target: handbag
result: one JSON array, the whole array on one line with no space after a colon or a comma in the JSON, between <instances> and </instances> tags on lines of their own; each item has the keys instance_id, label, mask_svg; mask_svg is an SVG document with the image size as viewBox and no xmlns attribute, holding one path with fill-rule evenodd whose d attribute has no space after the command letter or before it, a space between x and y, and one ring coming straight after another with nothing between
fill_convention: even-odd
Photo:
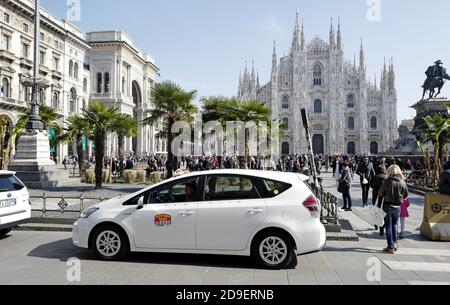
<instances>
[{"instance_id":1,"label":"handbag","mask_svg":"<svg viewBox=\"0 0 450 305\"><path fill-rule=\"evenodd\" d=\"M374 206L370 206L369 208L368 219L369 223L379 227L383 227L385 224L385 218L387 214L385 213L383 209L384 203L384 199L381 200L383 200L381 206L382 207Z\"/></svg>"},{"instance_id":2,"label":"handbag","mask_svg":"<svg viewBox=\"0 0 450 305\"><path fill-rule=\"evenodd\" d=\"M369 182L365 177L362 183L364 185L370 184L369 183Z\"/></svg>"}]
</instances>

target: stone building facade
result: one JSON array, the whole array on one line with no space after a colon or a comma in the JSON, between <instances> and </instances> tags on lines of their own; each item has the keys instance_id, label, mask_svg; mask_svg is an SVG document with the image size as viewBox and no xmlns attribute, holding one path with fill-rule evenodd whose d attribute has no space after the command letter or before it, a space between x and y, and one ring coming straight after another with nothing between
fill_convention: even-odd
<instances>
[{"instance_id":1,"label":"stone building facade","mask_svg":"<svg viewBox=\"0 0 450 305\"><path fill-rule=\"evenodd\" d=\"M152 57L139 51L131 40L125 33L118 31L95 32L86 34L74 25L58 18L41 7L40 61L38 77L45 78L50 86L41 92L41 103L54 109L59 115L57 123L64 129L68 117L81 113L91 100L101 101L119 108L121 112L133 116L139 121L148 116L150 92L155 83L157 74L159 70ZM32 76L34 29L34 0L0 0L0 116L8 119L10 131L29 106L31 98L31 89L22 86L22 80ZM159 126L153 127L140 127L137 138L126 140L126 151L141 157L145 155L165 151L165 144L154 137ZM76 150L73 145L61 143L51 149L60 162L65 156L75 155ZM85 138L85 153L91 155L93 146ZM116 137L110 137L107 144L109 149ZM117 154L115 144L113 154Z\"/></svg>"},{"instance_id":2,"label":"stone building facade","mask_svg":"<svg viewBox=\"0 0 450 305\"><path fill-rule=\"evenodd\" d=\"M393 61L385 62L381 74L381 82L378 87L377 81L370 81L367 76L365 62L365 53L361 42L358 65L355 58L352 62L344 58L344 43L340 21L339 20L336 32L332 21L328 43L317 36L307 43L304 26L299 24L299 15L297 11L292 44L288 55L278 59L275 43L273 48L271 80L262 86L253 66L251 71L246 65L243 76L241 72L238 90L238 98L242 100L257 100L266 104L272 109L273 119L281 121L288 125L285 135L281 140L281 151L286 154L307 153L308 147L301 117L301 109L305 108L308 112L309 120L312 130L314 152L329 154L376 154L389 149L398 136L397 111L397 96L395 82L395 74Z\"/></svg>"}]
</instances>

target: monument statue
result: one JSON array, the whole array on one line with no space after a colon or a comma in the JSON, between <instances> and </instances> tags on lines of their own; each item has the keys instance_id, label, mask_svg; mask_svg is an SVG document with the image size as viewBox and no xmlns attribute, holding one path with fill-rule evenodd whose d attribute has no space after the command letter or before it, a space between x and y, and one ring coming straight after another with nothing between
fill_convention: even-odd
<instances>
[{"instance_id":1,"label":"monument statue","mask_svg":"<svg viewBox=\"0 0 450 305\"><path fill-rule=\"evenodd\" d=\"M450 80L450 76L447 74L446 69L442 66L443 64L441 60L439 60L434 63L435 65L429 67L425 73L427 78L423 86L422 86L424 90L422 100L424 100L426 92L429 91L429 99L435 98L440 94L443 87L445 83L445 80ZM438 88L438 91L435 95L435 89Z\"/></svg>"}]
</instances>

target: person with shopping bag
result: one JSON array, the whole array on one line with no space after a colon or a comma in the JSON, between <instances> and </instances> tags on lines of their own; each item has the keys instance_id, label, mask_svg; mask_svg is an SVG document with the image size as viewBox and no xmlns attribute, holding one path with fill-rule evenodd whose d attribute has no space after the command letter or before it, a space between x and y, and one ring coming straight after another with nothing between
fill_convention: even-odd
<instances>
[{"instance_id":1,"label":"person with shopping bag","mask_svg":"<svg viewBox=\"0 0 450 305\"><path fill-rule=\"evenodd\" d=\"M381 209L382 201L383 200L379 195L379 191L384 181L387 179L386 170L385 165L381 164L376 167L375 172L376 175L372 178L371 182L372 194L372 207L369 208L372 210L377 208ZM379 224L375 224L375 230L380 230L380 235L383 236L384 234L384 216L383 219L383 225L379 227Z\"/></svg>"},{"instance_id":2,"label":"person with shopping bag","mask_svg":"<svg viewBox=\"0 0 450 305\"><path fill-rule=\"evenodd\" d=\"M370 188L370 184L372 179L375 175L375 172L372 165L369 162L369 158L365 157L364 156L362 163L361 162L357 168L356 174L360 176L360 180L362 191L363 203L363 207L367 207L368 205L368 200Z\"/></svg>"},{"instance_id":3,"label":"person with shopping bag","mask_svg":"<svg viewBox=\"0 0 450 305\"><path fill-rule=\"evenodd\" d=\"M388 178L384 182L379 192L379 196L383 198L383 210L386 214L385 220L386 232L388 247L383 250L385 253L394 254L398 249L398 225L400 214L400 209L404 199L408 198L409 195L407 186L405 182L405 178L399 166L393 165L388 168L387 172Z\"/></svg>"}]
</instances>

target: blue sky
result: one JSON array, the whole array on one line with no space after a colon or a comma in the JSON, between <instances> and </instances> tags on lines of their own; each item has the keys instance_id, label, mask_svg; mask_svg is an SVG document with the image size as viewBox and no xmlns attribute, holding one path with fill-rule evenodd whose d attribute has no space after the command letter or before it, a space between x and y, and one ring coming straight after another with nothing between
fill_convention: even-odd
<instances>
[{"instance_id":1,"label":"blue sky","mask_svg":"<svg viewBox=\"0 0 450 305\"><path fill-rule=\"evenodd\" d=\"M153 55L161 71L161 79L168 79L178 82L186 89L198 89L199 96L218 95L232 96L236 94L239 75L246 61L254 60L259 71L262 84L269 80L273 39L277 41L279 57L288 52L291 43L296 8L300 9L300 16L304 19L306 38L310 40L317 35L328 41L330 17L341 18L346 58L353 60L353 55L358 54L361 36L364 40L368 73L372 80L376 72L378 81L384 57L394 57L399 104L398 111L399 119L412 118L415 112L408 107L418 101L422 96L421 87L425 78L424 70L439 58L450 68L450 38L447 19L450 12L450 0L380 0L380 21L368 21L367 14L370 8L367 2L378 0L277 0L129 0L125 1L111 0L81 0L81 21L74 23L85 31L120 29L129 34L140 49ZM65 18L67 10L66 0L41 0L41 5L59 17ZM443 91L443 96L450 97L450 83Z\"/></svg>"}]
</instances>

